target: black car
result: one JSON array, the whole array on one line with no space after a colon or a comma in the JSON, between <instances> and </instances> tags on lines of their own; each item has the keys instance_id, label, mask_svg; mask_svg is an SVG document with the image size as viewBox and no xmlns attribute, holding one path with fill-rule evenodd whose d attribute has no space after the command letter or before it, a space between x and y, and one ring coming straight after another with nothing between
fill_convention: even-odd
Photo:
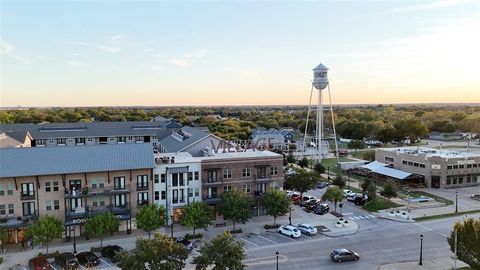
<instances>
[{"instance_id":1,"label":"black car","mask_svg":"<svg viewBox=\"0 0 480 270\"><path fill-rule=\"evenodd\" d=\"M173 239L177 242L176 243L182 244L186 249L190 251L193 250L193 245L190 241L183 238L175 238Z\"/></svg>"},{"instance_id":2,"label":"black car","mask_svg":"<svg viewBox=\"0 0 480 270\"><path fill-rule=\"evenodd\" d=\"M353 202L357 205L363 206L368 200L368 196L366 195L361 194L357 194L353 200Z\"/></svg>"},{"instance_id":3,"label":"black car","mask_svg":"<svg viewBox=\"0 0 480 270\"><path fill-rule=\"evenodd\" d=\"M56 256L55 257L55 263L60 266L64 269L69 269L67 270L73 269L77 269L79 266L78 260L77 259L73 253L69 252L63 252L65 253L61 253Z\"/></svg>"},{"instance_id":4,"label":"black car","mask_svg":"<svg viewBox=\"0 0 480 270\"><path fill-rule=\"evenodd\" d=\"M319 214L322 215L328 213L330 209L328 204L321 204L317 205L317 206L314 211L315 214Z\"/></svg>"},{"instance_id":5,"label":"black car","mask_svg":"<svg viewBox=\"0 0 480 270\"><path fill-rule=\"evenodd\" d=\"M94 253L90 252L81 252L76 255L77 258L79 263L84 265L87 266L95 266L99 264L100 264L100 260Z\"/></svg>"},{"instance_id":6,"label":"black car","mask_svg":"<svg viewBox=\"0 0 480 270\"><path fill-rule=\"evenodd\" d=\"M115 262L117 253L124 251L125 250L121 247L117 245L108 245L110 246L106 246L101 249L101 256L109 259L113 262Z\"/></svg>"}]
</instances>

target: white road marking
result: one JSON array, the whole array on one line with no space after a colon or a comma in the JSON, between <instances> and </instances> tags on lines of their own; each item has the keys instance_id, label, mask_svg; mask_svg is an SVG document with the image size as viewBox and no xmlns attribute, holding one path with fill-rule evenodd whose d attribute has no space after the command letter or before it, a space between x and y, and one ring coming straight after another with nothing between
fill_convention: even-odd
<instances>
[{"instance_id":1,"label":"white road marking","mask_svg":"<svg viewBox=\"0 0 480 270\"><path fill-rule=\"evenodd\" d=\"M348 219L355 220L355 219L351 217L347 217L350 218Z\"/></svg>"},{"instance_id":2,"label":"white road marking","mask_svg":"<svg viewBox=\"0 0 480 270\"><path fill-rule=\"evenodd\" d=\"M100 260L101 261L107 265L107 266L111 266L112 265L106 262L106 261L101 258L99 258Z\"/></svg>"},{"instance_id":3,"label":"white road marking","mask_svg":"<svg viewBox=\"0 0 480 270\"><path fill-rule=\"evenodd\" d=\"M376 218L376 216L368 214L368 216L373 217L371 218Z\"/></svg>"},{"instance_id":4,"label":"white road marking","mask_svg":"<svg viewBox=\"0 0 480 270\"><path fill-rule=\"evenodd\" d=\"M239 238L242 240L253 245L258 247L259 245L250 241L247 240L243 238Z\"/></svg>"},{"instance_id":5,"label":"white road marking","mask_svg":"<svg viewBox=\"0 0 480 270\"><path fill-rule=\"evenodd\" d=\"M347 215L351 215L355 213L345 213L342 215L346 216Z\"/></svg>"},{"instance_id":6,"label":"white road marking","mask_svg":"<svg viewBox=\"0 0 480 270\"><path fill-rule=\"evenodd\" d=\"M52 270L57 270L57 268L56 268L51 264L50 263L50 267L54 269Z\"/></svg>"},{"instance_id":7,"label":"white road marking","mask_svg":"<svg viewBox=\"0 0 480 270\"><path fill-rule=\"evenodd\" d=\"M260 235L257 235L257 237L258 237L271 242L275 244L279 244L279 243L272 240L264 237Z\"/></svg>"},{"instance_id":8,"label":"white road marking","mask_svg":"<svg viewBox=\"0 0 480 270\"><path fill-rule=\"evenodd\" d=\"M445 237L447 238L450 237L442 233L437 232L432 229L429 228L417 223L412 223L428 231L431 231L439 234L440 235Z\"/></svg>"},{"instance_id":9,"label":"white road marking","mask_svg":"<svg viewBox=\"0 0 480 270\"><path fill-rule=\"evenodd\" d=\"M283 238L287 239L291 241L296 241L290 237L288 237L280 233L277 234L277 235Z\"/></svg>"},{"instance_id":10,"label":"white road marking","mask_svg":"<svg viewBox=\"0 0 480 270\"><path fill-rule=\"evenodd\" d=\"M365 219L367 217L362 216L359 216L359 219Z\"/></svg>"}]
</instances>

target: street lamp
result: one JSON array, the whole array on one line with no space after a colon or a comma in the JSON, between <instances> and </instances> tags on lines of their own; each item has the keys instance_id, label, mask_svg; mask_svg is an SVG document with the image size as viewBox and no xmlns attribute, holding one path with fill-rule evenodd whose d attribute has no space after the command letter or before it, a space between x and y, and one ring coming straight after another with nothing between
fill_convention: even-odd
<instances>
[{"instance_id":1,"label":"street lamp","mask_svg":"<svg viewBox=\"0 0 480 270\"><path fill-rule=\"evenodd\" d=\"M424 237L422 233L420 236L421 243L420 246L420 254L419 265L423 265L422 254L423 256L423 237Z\"/></svg>"},{"instance_id":2,"label":"street lamp","mask_svg":"<svg viewBox=\"0 0 480 270\"><path fill-rule=\"evenodd\" d=\"M278 264L279 266L279 254L278 249L275 254L276 254L276 270L280 269L279 268Z\"/></svg>"},{"instance_id":3,"label":"street lamp","mask_svg":"<svg viewBox=\"0 0 480 270\"><path fill-rule=\"evenodd\" d=\"M173 239L173 232L174 220L174 216L172 215L170 216L171 220L171 236Z\"/></svg>"},{"instance_id":4,"label":"street lamp","mask_svg":"<svg viewBox=\"0 0 480 270\"><path fill-rule=\"evenodd\" d=\"M328 165L327 167L327 174L328 180L330 180L329 167Z\"/></svg>"},{"instance_id":5,"label":"street lamp","mask_svg":"<svg viewBox=\"0 0 480 270\"><path fill-rule=\"evenodd\" d=\"M289 225L292 225L291 218L292 211L292 207L290 204L289 211L290 209L289 214Z\"/></svg>"},{"instance_id":6,"label":"street lamp","mask_svg":"<svg viewBox=\"0 0 480 270\"><path fill-rule=\"evenodd\" d=\"M455 206L455 211L457 214L458 210L458 191L456 191L455 194L456 198L455 196L456 199Z\"/></svg>"},{"instance_id":7,"label":"street lamp","mask_svg":"<svg viewBox=\"0 0 480 270\"><path fill-rule=\"evenodd\" d=\"M350 180L349 179L350 171L347 171L347 181L348 189L350 189Z\"/></svg>"},{"instance_id":8,"label":"street lamp","mask_svg":"<svg viewBox=\"0 0 480 270\"><path fill-rule=\"evenodd\" d=\"M70 228L70 235L73 231L73 246L74 250L73 253L75 254L77 253L76 246L76 232L75 228Z\"/></svg>"}]
</instances>

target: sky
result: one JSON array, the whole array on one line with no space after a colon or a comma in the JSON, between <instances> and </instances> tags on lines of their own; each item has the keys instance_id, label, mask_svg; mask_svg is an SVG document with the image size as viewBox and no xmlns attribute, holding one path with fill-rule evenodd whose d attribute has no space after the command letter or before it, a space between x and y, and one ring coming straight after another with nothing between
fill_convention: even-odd
<instances>
[{"instance_id":1,"label":"sky","mask_svg":"<svg viewBox=\"0 0 480 270\"><path fill-rule=\"evenodd\" d=\"M336 104L456 103L480 103L480 1L458 0L422 1L156 1L0 1L0 106L144 106L209 105L289 105L308 104L311 89L312 69L320 63L328 67L332 102Z\"/></svg>"}]
</instances>

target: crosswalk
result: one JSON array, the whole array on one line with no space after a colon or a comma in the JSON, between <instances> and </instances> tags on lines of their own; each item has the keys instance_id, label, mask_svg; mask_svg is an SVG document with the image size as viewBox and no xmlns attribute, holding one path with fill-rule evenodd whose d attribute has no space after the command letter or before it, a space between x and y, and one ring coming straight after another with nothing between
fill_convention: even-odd
<instances>
[{"instance_id":1,"label":"crosswalk","mask_svg":"<svg viewBox=\"0 0 480 270\"><path fill-rule=\"evenodd\" d=\"M377 218L374 215L366 214L362 215L354 216L349 216L347 217L351 220L362 220L366 219Z\"/></svg>"}]
</instances>

